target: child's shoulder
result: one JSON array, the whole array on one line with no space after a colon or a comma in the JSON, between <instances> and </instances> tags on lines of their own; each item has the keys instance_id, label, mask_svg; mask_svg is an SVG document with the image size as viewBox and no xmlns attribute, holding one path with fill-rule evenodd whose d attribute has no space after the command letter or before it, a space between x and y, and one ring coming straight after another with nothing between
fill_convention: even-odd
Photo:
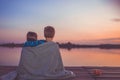
<instances>
[{"instance_id":1,"label":"child's shoulder","mask_svg":"<svg viewBox=\"0 0 120 80\"><path fill-rule=\"evenodd\" d=\"M38 40L34 41L27 41L24 43L24 47L33 47L37 46L46 42L46 40Z\"/></svg>"},{"instance_id":2,"label":"child's shoulder","mask_svg":"<svg viewBox=\"0 0 120 80\"><path fill-rule=\"evenodd\" d=\"M42 43L41 44L46 42L46 40L37 40L36 42Z\"/></svg>"}]
</instances>

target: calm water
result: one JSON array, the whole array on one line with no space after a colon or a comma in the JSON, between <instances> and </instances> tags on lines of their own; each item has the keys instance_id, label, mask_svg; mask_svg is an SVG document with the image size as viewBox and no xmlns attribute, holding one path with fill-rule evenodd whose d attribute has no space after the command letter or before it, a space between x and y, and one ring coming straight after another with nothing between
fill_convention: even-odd
<instances>
[{"instance_id":1,"label":"calm water","mask_svg":"<svg viewBox=\"0 0 120 80\"><path fill-rule=\"evenodd\" d=\"M60 49L62 58L63 60L64 65L67 66L120 66L120 50L118 49L109 49L111 50L103 49L73 49L69 51L64 49ZM4 48L0 47L0 65L8 65L6 66L13 65L18 65L20 57L21 49L22 48Z\"/></svg>"}]
</instances>

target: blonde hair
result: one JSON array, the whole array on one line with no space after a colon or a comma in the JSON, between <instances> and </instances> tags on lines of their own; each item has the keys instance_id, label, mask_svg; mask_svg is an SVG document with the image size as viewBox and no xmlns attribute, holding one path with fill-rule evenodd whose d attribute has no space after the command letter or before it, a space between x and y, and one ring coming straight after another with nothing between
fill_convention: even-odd
<instances>
[{"instance_id":1,"label":"blonde hair","mask_svg":"<svg viewBox=\"0 0 120 80\"><path fill-rule=\"evenodd\" d=\"M47 38L53 38L55 34L55 29L51 26L46 26L44 29L44 37Z\"/></svg>"}]
</instances>

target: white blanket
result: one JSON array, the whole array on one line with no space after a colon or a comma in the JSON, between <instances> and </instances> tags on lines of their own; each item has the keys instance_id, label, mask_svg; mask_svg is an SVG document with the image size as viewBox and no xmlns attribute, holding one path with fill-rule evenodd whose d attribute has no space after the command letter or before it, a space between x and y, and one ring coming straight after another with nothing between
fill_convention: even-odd
<instances>
[{"instance_id":1,"label":"white blanket","mask_svg":"<svg viewBox=\"0 0 120 80\"><path fill-rule=\"evenodd\" d=\"M17 74L17 76L18 80L37 80L52 79L63 79L73 77L76 75L74 74L70 71L65 70L63 66L63 64L60 53L59 48L57 44L53 42L46 42L46 43L39 45L35 47L24 47L22 50L22 52L20 61L17 71L18 76Z\"/></svg>"}]
</instances>

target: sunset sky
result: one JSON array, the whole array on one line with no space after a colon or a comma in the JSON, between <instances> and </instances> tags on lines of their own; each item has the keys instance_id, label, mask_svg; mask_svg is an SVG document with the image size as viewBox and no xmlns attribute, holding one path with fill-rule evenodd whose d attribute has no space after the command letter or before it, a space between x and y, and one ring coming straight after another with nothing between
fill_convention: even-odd
<instances>
[{"instance_id":1,"label":"sunset sky","mask_svg":"<svg viewBox=\"0 0 120 80\"><path fill-rule=\"evenodd\" d=\"M44 38L43 33L44 27L48 25L54 26L56 30L56 34L54 39L55 41L64 42L70 41L77 42L85 43L86 42L90 43L90 41L95 42L99 42L120 43L120 16L119 12L116 7L109 2L110 1L104 0L0 0L0 42L24 42L26 38L26 33L29 31L35 31L38 35L40 40Z\"/></svg>"}]
</instances>

